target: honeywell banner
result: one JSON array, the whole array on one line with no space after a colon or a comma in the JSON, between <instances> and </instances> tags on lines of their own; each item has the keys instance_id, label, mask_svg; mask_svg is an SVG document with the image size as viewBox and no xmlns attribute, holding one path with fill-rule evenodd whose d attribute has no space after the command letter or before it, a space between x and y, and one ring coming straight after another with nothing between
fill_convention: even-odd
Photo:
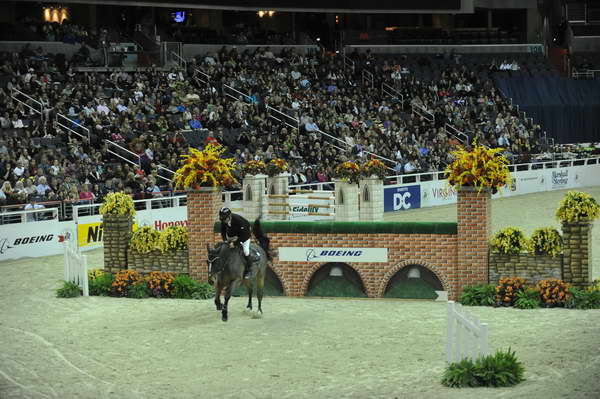
<instances>
[{"instance_id":1,"label":"honeywell banner","mask_svg":"<svg viewBox=\"0 0 600 399\"><path fill-rule=\"evenodd\" d=\"M302 261L323 263L332 262L345 262L349 263L364 262L388 262L388 248L359 248L337 247L279 247L279 261Z\"/></svg>"}]
</instances>

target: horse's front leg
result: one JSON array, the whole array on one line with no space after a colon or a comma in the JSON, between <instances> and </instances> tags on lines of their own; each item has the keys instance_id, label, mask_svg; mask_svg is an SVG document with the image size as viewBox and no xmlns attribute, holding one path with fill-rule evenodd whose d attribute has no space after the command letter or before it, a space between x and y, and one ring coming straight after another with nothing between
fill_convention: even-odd
<instances>
[{"instance_id":1,"label":"horse's front leg","mask_svg":"<svg viewBox=\"0 0 600 399\"><path fill-rule=\"evenodd\" d=\"M228 303L231 297L233 292L235 292L236 289L238 285L237 279L236 281L232 281L228 286L225 292L224 299L224 303L222 309L222 321L226 322L228 319Z\"/></svg>"},{"instance_id":2,"label":"horse's front leg","mask_svg":"<svg viewBox=\"0 0 600 399\"><path fill-rule=\"evenodd\" d=\"M215 287L215 297L214 301L216 308L217 312L218 311L222 310L222 305L220 299L222 288L221 284L217 280Z\"/></svg>"}]
</instances>

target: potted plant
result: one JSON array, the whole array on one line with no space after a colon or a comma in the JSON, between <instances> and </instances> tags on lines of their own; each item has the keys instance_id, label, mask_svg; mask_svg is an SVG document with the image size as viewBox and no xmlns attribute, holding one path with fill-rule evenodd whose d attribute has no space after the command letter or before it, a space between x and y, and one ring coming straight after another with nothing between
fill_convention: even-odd
<instances>
[{"instance_id":1,"label":"potted plant","mask_svg":"<svg viewBox=\"0 0 600 399\"><path fill-rule=\"evenodd\" d=\"M573 191L569 191L561 201L556 212L557 219L563 223L591 222L592 221L600 216L600 207L594 197L584 192Z\"/></svg>"},{"instance_id":2,"label":"potted plant","mask_svg":"<svg viewBox=\"0 0 600 399\"><path fill-rule=\"evenodd\" d=\"M558 230L550 227L545 228L539 228L534 231L528 243L529 253L537 255L547 255L555 257L561 253L562 249L562 238Z\"/></svg>"},{"instance_id":3,"label":"potted plant","mask_svg":"<svg viewBox=\"0 0 600 399\"><path fill-rule=\"evenodd\" d=\"M386 167L384 163L377 159L372 159L362 164L360 171L361 175L365 177L375 177L383 180L385 176L386 171Z\"/></svg>"},{"instance_id":4,"label":"potted plant","mask_svg":"<svg viewBox=\"0 0 600 399\"><path fill-rule=\"evenodd\" d=\"M356 184L359 180L361 172L359 165L354 162L350 161L346 161L336 166L335 171L335 177L343 181Z\"/></svg>"},{"instance_id":5,"label":"potted plant","mask_svg":"<svg viewBox=\"0 0 600 399\"><path fill-rule=\"evenodd\" d=\"M182 155L183 161L183 165L177 170L175 178L176 188L181 188L198 190L202 187L217 187L230 186L238 182L232 173L236 170L235 158L222 158L225 148L218 144L212 143L208 143L202 151L192 148L189 149L190 154Z\"/></svg>"},{"instance_id":6,"label":"potted plant","mask_svg":"<svg viewBox=\"0 0 600 399\"><path fill-rule=\"evenodd\" d=\"M511 176L508 167L508 159L499 153L504 150L501 148L492 149L481 145L475 145L471 152L461 147L457 151L451 152L455 159L446 169L449 184L458 188L465 187L473 187L481 191L485 189L490 189L493 193L497 192L498 188L511 184Z\"/></svg>"},{"instance_id":7,"label":"potted plant","mask_svg":"<svg viewBox=\"0 0 600 399\"><path fill-rule=\"evenodd\" d=\"M288 163L284 160L279 158L275 158L271 160L266 164L266 172L269 177L273 177L289 170L289 168Z\"/></svg>"},{"instance_id":8,"label":"potted plant","mask_svg":"<svg viewBox=\"0 0 600 399\"><path fill-rule=\"evenodd\" d=\"M253 175L254 176L260 174L265 174L267 165L263 161L257 160L251 160L249 161L248 161L242 165L242 170L244 174L244 176L249 176Z\"/></svg>"},{"instance_id":9,"label":"potted plant","mask_svg":"<svg viewBox=\"0 0 600 399\"><path fill-rule=\"evenodd\" d=\"M132 197L122 192L114 192L106 195L103 203L100 207L99 211L101 215L106 216L123 216L128 218L132 218L136 213Z\"/></svg>"}]
</instances>

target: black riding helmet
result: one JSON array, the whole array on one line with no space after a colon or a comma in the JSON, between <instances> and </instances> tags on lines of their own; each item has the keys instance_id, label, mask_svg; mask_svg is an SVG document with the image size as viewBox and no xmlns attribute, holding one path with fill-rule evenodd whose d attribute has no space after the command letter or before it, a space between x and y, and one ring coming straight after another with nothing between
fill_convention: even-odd
<instances>
[{"instance_id":1,"label":"black riding helmet","mask_svg":"<svg viewBox=\"0 0 600 399\"><path fill-rule=\"evenodd\" d=\"M219 212L219 218L221 222L224 222L232 213L230 209L226 207L223 207Z\"/></svg>"}]
</instances>

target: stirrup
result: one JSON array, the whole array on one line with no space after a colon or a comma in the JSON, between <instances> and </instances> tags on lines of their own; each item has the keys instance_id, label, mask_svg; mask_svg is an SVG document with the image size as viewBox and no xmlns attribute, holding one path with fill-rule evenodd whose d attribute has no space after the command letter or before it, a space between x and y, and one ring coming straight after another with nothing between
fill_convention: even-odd
<instances>
[{"instance_id":1,"label":"stirrup","mask_svg":"<svg viewBox=\"0 0 600 399\"><path fill-rule=\"evenodd\" d=\"M249 279L247 280L251 279L252 271L250 270L243 272L243 279Z\"/></svg>"}]
</instances>

